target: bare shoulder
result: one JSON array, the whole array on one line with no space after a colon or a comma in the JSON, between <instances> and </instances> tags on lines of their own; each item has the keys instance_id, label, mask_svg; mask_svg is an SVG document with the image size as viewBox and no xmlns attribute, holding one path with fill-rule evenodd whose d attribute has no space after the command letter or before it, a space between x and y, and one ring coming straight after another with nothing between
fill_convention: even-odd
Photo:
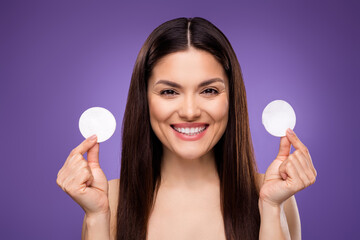
<instances>
[{"instance_id":1,"label":"bare shoulder","mask_svg":"<svg viewBox=\"0 0 360 240\"><path fill-rule=\"evenodd\" d=\"M109 186L108 193L109 202L111 215L110 220L110 239L115 239L116 229L116 225L117 221L116 216L117 212L118 200L119 190L119 186L120 182L119 179L113 179L109 181L108 182Z\"/></svg>"},{"instance_id":2,"label":"bare shoulder","mask_svg":"<svg viewBox=\"0 0 360 240\"><path fill-rule=\"evenodd\" d=\"M261 188L262 187L265 175L266 174L258 173L256 175L256 180L259 187L260 190Z\"/></svg>"},{"instance_id":3,"label":"bare shoulder","mask_svg":"<svg viewBox=\"0 0 360 240\"><path fill-rule=\"evenodd\" d=\"M295 195L294 195L284 201L284 211L287 221L289 230L291 237L291 239L300 240L301 238L301 225L299 213L296 200ZM259 188L260 190L264 182L265 174L257 173L257 181Z\"/></svg>"},{"instance_id":4,"label":"bare shoulder","mask_svg":"<svg viewBox=\"0 0 360 240\"><path fill-rule=\"evenodd\" d=\"M109 180L108 183L109 184L108 195L110 203L113 201L111 200L113 200L117 201L119 189L120 180L118 179L111 179L113 180Z\"/></svg>"}]
</instances>

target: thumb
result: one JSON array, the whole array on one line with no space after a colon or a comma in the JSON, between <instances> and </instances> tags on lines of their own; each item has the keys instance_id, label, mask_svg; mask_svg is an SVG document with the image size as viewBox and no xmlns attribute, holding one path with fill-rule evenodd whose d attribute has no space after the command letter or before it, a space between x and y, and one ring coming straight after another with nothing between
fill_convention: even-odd
<instances>
[{"instance_id":1,"label":"thumb","mask_svg":"<svg viewBox=\"0 0 360 240\"><path fill-rule=\"evenodd\" d=\"M278 154L276 158L281 160L285 160L290 154L291 147L291 143L287 137L288 136L284 136L280 138L280 143L279 150Z\"/></svg>"},{"instance_id":2,"label":"thumb","mask_svg":"<svg viewBox=\"0 0 360 240\"><path fill-rule=\"evenodd\" d=\"M87 156L87 160L90 168L92 169L96 168L100 168L99 161L99 143L96 143L95 145L88 150Z\"/></svg>"}]
</instances>

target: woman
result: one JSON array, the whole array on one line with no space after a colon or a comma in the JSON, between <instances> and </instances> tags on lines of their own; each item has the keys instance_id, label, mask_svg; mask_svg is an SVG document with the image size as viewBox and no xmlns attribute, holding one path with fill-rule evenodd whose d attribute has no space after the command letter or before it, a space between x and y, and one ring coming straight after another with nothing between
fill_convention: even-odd
<instances>
[{"instance_id":1,"label":"woman","mask_svg":"<svg viewBox=\"0 0 360 240\"><path fill-rule=\"evenodd\" d=\"M239 64L230 43L221 31L206 19L197 18L178 18L163 23L152 32L141 49L136 61L131 81L123 123L121 172L120 179L108 181L100 167L98 158L99 146L95 136L84 141L72 151L58 174L57 184L83 208L85 214L82 239L146 239L150 240L177 239L301 239L300 221L294 194L315 182L316 172L307 149L294 133L288 132L286 136L281 138L278 156L271 164L264 175L258 173L251 142L245 89ZM291 144L297 149L290 155ZM88 159L83 158L86 151Z\"/></svg>"}]
</instances>

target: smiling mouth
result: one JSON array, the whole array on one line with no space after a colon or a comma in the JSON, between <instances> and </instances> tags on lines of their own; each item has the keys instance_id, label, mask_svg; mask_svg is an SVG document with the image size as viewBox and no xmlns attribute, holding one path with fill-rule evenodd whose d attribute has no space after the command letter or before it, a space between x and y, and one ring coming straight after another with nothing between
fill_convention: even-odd
<instances>
[{"instance_id":1,"label":"smiling mouth","mask_svg":"<svg viewBox=\"0 0 360 240\"><path fill-rule=\"evenodd\" d=\"M205 125L197 127L191 127L181 128L175 127L172 125L170 125L174 130L182 134L186 135L191 136L199 134L204 131L208 128L209 124L205 124Z\"/></svg>"}]
</instances>

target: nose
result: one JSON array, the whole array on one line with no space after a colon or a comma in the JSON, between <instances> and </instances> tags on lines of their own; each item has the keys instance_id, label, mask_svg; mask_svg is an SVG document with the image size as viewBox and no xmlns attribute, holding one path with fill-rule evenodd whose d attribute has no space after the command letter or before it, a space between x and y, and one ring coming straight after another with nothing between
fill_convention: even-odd
<instances>
[{"instance_id":1,"label":"nose","mask_svg":"<svg viewBox=\"0 0 360 240\"><path fill-rule=\"evenodd\" d=\"M186 96L185 96L183 101L181 102L180 103L178 113L180 117L188 121L194 120L200 117L201 111L201 110L195 96L188 95Z\"/></svg>"}]
</instances>

